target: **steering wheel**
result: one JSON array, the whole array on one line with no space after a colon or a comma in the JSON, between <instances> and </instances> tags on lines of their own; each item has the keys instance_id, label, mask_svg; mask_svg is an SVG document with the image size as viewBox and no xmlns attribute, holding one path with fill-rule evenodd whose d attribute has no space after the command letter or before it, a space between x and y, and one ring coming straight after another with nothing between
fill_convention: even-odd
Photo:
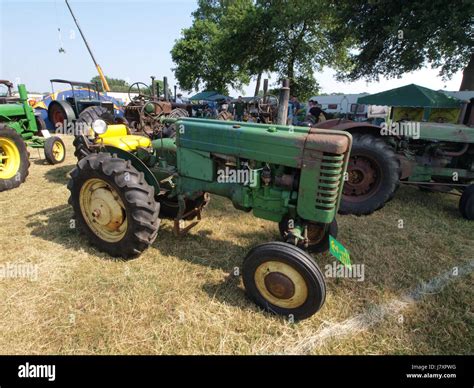
<instances>
[{"instance_id":1,"label":"steering wheel","mask_svg":"<svg viewBox=\"0 0 474 388\"><path fill-rule=\"evenodd\" d=\"M132 90L134 89L138 89L138 94L139 95L134 98L145 99L151 99L151 90L149 86L142 82L134 82L130 87L128 92L128 96L131 102L133 100L131 96L132 93L137 93ZM142 88L145 93L142 93L142 90L139 88L142 87Z\"/></svg>"}]
</instances>

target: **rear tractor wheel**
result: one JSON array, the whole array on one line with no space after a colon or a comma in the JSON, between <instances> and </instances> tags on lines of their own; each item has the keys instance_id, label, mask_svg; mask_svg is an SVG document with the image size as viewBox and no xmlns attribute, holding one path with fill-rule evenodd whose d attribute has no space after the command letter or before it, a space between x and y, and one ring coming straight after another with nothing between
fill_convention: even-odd
<instances>
[{"instance_id":1,"label":"rear tractor wheel","mask_svg":"<svg viewBox=\"0 0 474 388\"><path fill-rule=\"evenodd\" d=\"M299 320L307 318L316 313L324 304L326 292L325 280L321 271L310 255L299 248L283 242L273 242L258 245L250 251L243 263L242 273L244 286L248 295L257 305L270 312Z\"/></svg>"},{"instance_id":2,"label":"rear tractor wheel","mask_svg":"<svg viewBox=\"0 0 474 388\"><path fill-rule=\"evenodd\" d=\"M12 129L7 127L2 127L0 130L0 192L15 188L21 185L26 179L30 165L29 158L29 154L25 143L20 135Z\"/></svg>"},{"instance_id":3,"label":"rear tractor wheel","mask_svg":"<svg viewBox=\"0 0 474 388\"><path fill-rule=\"evenodd\" d=\"M399 186L400 168L396 155L393 149L380 138L366 134L354 134L350 158L347 170L348 178L344 185L342 198L339 213L344 214L367 215L383 207L394 195Z\"/></svg>"},{"instance_id":4,"label":"rear tractor wheel","mask_svg":"<svg viewBox=\"0 0 474 388\"><path fill-rule=\"evenodd\" d=\"M94 153L82 159L71 173L71 179L68 185L71 195L69 201L73 208L78 226L98 249L111 255L126 258L131 258L139 255L151 245L156 238L160 222L159 218L160 204L154 200L154 188L145 181L144 175L135 169L130 162L113 156L108 153Z\"/></svg>"}]
</instances>

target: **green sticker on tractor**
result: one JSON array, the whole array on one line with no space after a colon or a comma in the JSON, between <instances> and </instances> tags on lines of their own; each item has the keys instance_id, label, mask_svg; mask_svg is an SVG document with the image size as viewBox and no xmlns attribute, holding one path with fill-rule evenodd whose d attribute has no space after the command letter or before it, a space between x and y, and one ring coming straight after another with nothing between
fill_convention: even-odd
<instances>
[{"instance_id":1,"label":"green sticker on tractor","mask_svg":"<svg viewBox=\"0 0 474 388\"><path fill-rule=\"evenodd\" d=\"M349 251L339 242L334 238L330 235L329 237L330 245L330 253L335 257L345 266L349 268L351 268L351 264Z\"/></svg>"}]
</instances>

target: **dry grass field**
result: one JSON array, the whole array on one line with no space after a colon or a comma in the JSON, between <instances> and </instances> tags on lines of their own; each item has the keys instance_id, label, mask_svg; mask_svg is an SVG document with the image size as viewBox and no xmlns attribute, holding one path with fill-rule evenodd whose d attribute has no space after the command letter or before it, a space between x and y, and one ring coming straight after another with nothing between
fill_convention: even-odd
<instances>
[{"instance_id":1,"label":"dry grass field","mask_svg":"<svg viewBox=\"0 0 474 388\"><path fill-rule=\"evenodd\" d=\"M441 194L425 194L414 188L402 187L394 199L382 210L368 217L339 216L339 239L350 251L353 264L365 264L364 280L328 278L328 297L322 310L310 319L295 324L263 312L245 298L240 278L233 276L233 271L254 244L278 239L277 225L235 210L227 200L214 197L206 211L204 220L185 237L177 238L172 235L172 222L163 220L157 242L139 258L131 261L113 260L89 246L86 240L71 226L72 210L68 204L67 176L75 165L71 141L67 138L69 157L59 166L48 166L32 149L30 175L20 188L0 194L0 265L29 264L37 267L36 279L5 277L0 280L0 354L472 354L474 350L474 317L472 309L474 298L474 223L463 220L457 211L457 197ZM326 254L315 258L323 271L336 259Z\"/></svg>"}]
</instances>

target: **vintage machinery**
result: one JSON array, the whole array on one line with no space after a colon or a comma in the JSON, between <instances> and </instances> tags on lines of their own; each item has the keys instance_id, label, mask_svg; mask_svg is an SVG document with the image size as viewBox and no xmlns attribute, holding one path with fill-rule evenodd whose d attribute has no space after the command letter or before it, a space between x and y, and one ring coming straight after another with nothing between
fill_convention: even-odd
<instances>
[{"instance_id":1,"label":"vintage machinery","mask_svg":"<svg viewBox=\"0 0 474 388\"><path fill-rule=\"evenodd\" d=\"M8 103L17 102L19 101L19 98L13 95L13 83L7 80L0 80L0 104L4 104Z\"/></svg>"},{"instance_id":2,"label":"vintage machinery","mask_svg":"<svg viewBox=\"0 0 474 388\"><path fill-rule=\"evenodd\" d=\"M373 125L366 122L356 122L345 119L333 119L314 125L319 128L344 130L353 133L353 145L340 210L342 214L367 215L379 209L394 196L400 184L414 185L423 190L447 192L454 195L462 192L458 208L465 219L474 220L474 128L465 125L439 121L454 109L456 119L459 114L460 101L450 99L440 93L414 85L408 86L365 97L359 98L359 103L392 106L390 118L381 126ZM429 114L428 121L437 116L437 122L421 121L424 114ZM414 102L417 90L426 101ZM397 115L397 106L401 107L403 115ZM433 106L427 98L432 96ZM412 109L408 104L416 105ZM446 112L443 117L443 105Z\"/></svg>"},{"instance_id":3,"label":"vintage machinery","mask_svg":"<svg viewBox=\"0 0 474 388\"><path fill-rule=\"evenodd\" d=\"M58 137L52 137L47 130L43 120L38 115L36 117L32 107L28 104L26 86L21 84L18 86L19 98L18 102L8 102L4 104L0 104L0 191L11 189L17 187L24 182L28 174L29 164L27 146L33 148L43 148L46 160L51 164L61 163L65 159L66 149L62 140Z\"/></svg>"},{"instance_id":4,"label":"vintage machinery","mask_svg":"<svg viewBox=\"0 0 474 388\"><path fill-rule=\"evenodd\" d=\"M163 117L161 123L176 125L176 138L159 138L152 140L146 136L128 135L126 125L108 125L100 120L95 121L89 137L85 135L83 141L90 153L79 161L72 173L68 187L71 193L70 202L74 210L77 222L92 244L111 255L127 258L139 255L153 243L157 235L161 217L173 219L175 233L179 235L186 232L199 221L210 194L227 197L239 211L253 212L256 217L278 222L283 242L271 242L254 247L244 260L242 271L244 285L250 297L265 310L299 319L307 318L319 310L324 303L325 285L322 273L313 259L305 250L320 252L328 250L329 236L337 234L336 215L342 191L344 173L347 165L352 139L349 133L339 131L270 125L190 118L171 119Z\"/></svg>"},{"instance_id":5,"label":"vintage machinery","mask_svg":"<svg viewBox=\"0 0 474 388\"><path fill-rule=\"evenodd\" d=\"M59 79L50 80L54 94L54 83L68 84L72 91L72 96L62 100L55 100L50 103L48 107L48 118L56 129L60 127L64 128L68 124L73 124L79 117L82 112L88 108L97 112L106 122L114 123L114 107L112 101L100 101L100 94L97 85L93 83L83 82L78 82ZM97 107L95 109L91 107Z\"/></svg>"},{"instance_id":6,"label":"vintage machinery","mask_svg":"<svg viewBox=\"0 0 474 388\"><path fill-rule=\"evenodd\" d=\"M174 136L174 127L168 124L164 124L159 120L163 117L177 118L190 116L191 107L185 104L179 104L169 101L164 97L159 97L159 92L156 86L155 78L151 76L151 87L142 82L137 82L131 85L128 92L130 101L125 108L124 112L124 116L129 127L132 132L138 132L152 136L157 136L170 137Z\"/></svg>"}]
</instances>

